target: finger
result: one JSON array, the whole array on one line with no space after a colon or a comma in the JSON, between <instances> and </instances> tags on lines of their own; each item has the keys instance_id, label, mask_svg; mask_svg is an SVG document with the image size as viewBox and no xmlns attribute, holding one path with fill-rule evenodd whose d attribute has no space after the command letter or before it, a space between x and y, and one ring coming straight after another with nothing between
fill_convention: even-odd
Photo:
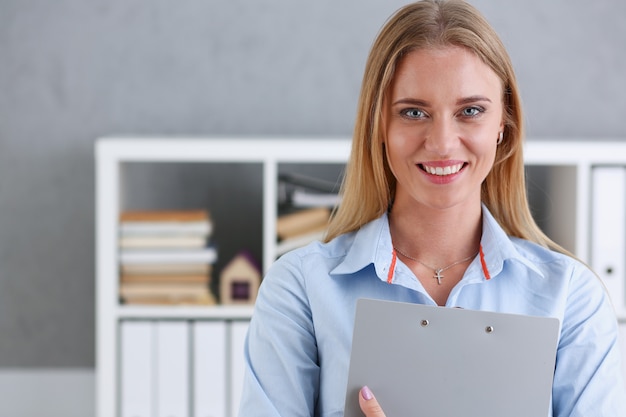
<instances>
[{"instance_id":1,"label":"finger","mask_svg":"<svg viewBox=\"0 0 626 417\"><path fill-rule=\"evenodd\" d=\"M371 391L366 385L360 391L359 397L359 401L360 407L362 411L366 417L386 417L382 409L374 396Z\"/></svg>"}]
</instances>

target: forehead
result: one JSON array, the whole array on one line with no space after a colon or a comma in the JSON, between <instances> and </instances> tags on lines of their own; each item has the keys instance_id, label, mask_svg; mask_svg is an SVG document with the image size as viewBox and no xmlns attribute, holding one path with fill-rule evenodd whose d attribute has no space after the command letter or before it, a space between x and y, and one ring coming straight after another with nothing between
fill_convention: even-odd
<instances>
[{"instance_id":1,"label":"forehead","mask_svg":"<svg viewBox=\"0 0 626 417\"><path fill-rule=\"evenodd\" d=\"M495 72L487 65L473 52L469 49L457 46L444 46L446 47L426 48L411 51L399 60L391 86L392 95L400 94L438 92L449 94L456 92L455 94L502 94L502 82Z\"/></svg>"}]
</instances>

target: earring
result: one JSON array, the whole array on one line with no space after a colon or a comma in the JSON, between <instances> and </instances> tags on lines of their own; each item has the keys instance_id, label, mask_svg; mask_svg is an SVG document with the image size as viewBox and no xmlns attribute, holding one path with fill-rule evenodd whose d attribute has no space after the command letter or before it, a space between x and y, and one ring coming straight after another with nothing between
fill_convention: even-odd
<instances>
[{"instance_id":1,"label":"earring","mask_svg":"<svg viewBox=\"0 0 626 417\"><path fill-rule=\"evenodd\" d=\"M497 145L500 145L502 143L503 139L503 131L500 131L499 134L497 142Z\"/></svg>"}]
</instances>

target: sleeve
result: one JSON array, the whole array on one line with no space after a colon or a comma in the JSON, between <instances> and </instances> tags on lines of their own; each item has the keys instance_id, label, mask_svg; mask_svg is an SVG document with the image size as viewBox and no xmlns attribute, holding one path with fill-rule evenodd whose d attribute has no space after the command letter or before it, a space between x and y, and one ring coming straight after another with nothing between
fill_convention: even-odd
<instances>
[{"instance_id":1,"label":"sleeve","mask_svg":"<svg viewBox=\"0 0 626 417\"><path fill-rule=\"evenodd\" d=\"M577 265L573 270L570 279L570 286L565 309L557 355L553 387L553 416L558 417L607 416L626 416L626 394L622 373L617 320L608 296L599 278L583 265Z\"/></svg>"},{"instance_id":2,"label":"sleeve","mask_svg":"<svg viewBox=\"0 0 626 417\"><path fill-rule=\"evenodd\" d=\"M319 364L314 330L299 258L291 254L286 254L272 266L263 280L256 302L244 348L245 362L244 384L240 406L239 415L247 417L261 416L266 417L282 416L289 417L312 416L318 395L319 379Z\"/></svg>"}]
</instances>

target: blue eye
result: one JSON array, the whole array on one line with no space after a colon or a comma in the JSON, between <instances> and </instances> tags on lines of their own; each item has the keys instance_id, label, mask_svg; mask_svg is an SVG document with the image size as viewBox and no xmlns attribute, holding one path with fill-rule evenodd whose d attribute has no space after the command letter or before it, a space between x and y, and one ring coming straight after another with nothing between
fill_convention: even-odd
<instances>
[{"instance_id":1,"label":"blue eye","mask_svg":"<svg viewBox=\"0 0 626 417\"><path fill-rule=\"evenodd\" d=\"M468 117L474 117L478 115L484 111L484 110L478 107L469 107L462 110L462 115Z\"/></svg>"},{"instance_id":2,"label":"blue eye","mask_svg":"<svg viewBox=\"0 0 626 417\"><path fill-rule=\"evenodd\" d=\"M413 119L421 118L425 116L424 112L418 109L407 109L402 112L404 116L408 117L409 118L415 118Z\"/></svg>"}]
</instances>

